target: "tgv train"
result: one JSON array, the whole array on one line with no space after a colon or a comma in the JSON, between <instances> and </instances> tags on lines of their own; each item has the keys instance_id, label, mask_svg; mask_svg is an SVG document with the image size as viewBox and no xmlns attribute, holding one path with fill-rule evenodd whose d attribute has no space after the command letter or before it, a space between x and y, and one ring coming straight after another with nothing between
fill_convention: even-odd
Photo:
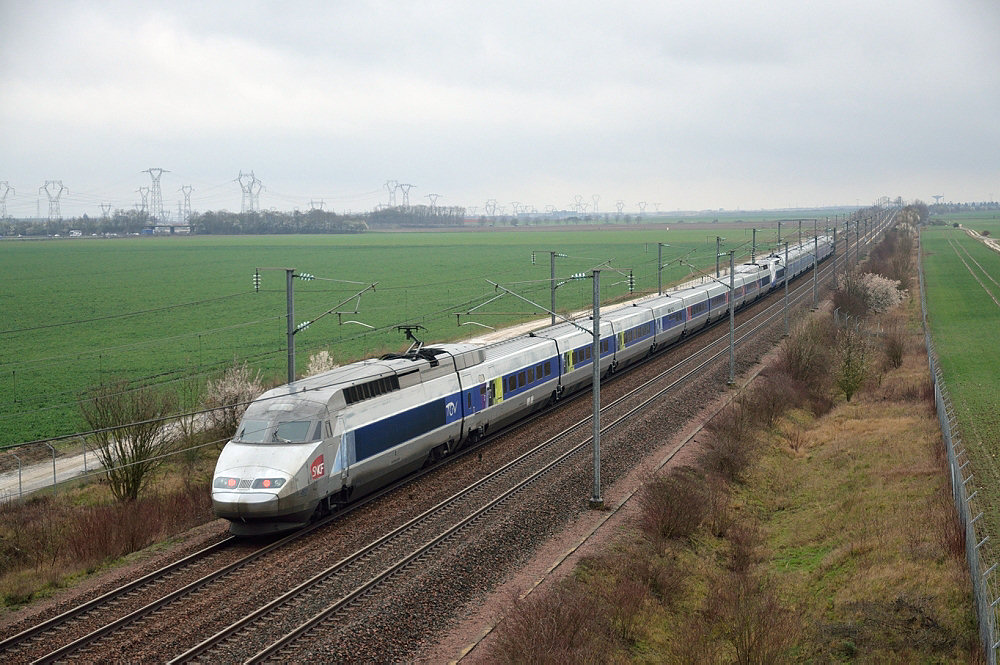
<instances>
[{"instance_id":1,"label":"tgv train","mask_svg":"<svg viewBox=\"0 0 1000 665\"><path fill-rule=\"evenodd\" d=\"M302 527L314 517L371 492L557 400L561 395L590 386L593 376L593 320L585 317L486 346L456 343L425 347L415 341L407 352L353 363L270 390L249 404L236 433L221 452L213 477L212 498L215 514L231 521L231 531L238 535L264 534ZM600 315L600 371L603 377L728 315L730 291L727 277L647 298ZM735 268L734 308L750 302L813 266L814 242L789 247L787 266L782 252ZM819 237L817 257L820 261L833 253L830 237Z\"/></svg>"}]
</instances>

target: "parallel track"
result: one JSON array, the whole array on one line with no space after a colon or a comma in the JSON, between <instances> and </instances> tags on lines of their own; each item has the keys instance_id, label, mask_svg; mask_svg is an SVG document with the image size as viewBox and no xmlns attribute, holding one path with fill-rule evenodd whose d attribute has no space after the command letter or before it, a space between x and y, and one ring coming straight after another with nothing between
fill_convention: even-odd
<instances>
[{"instance_id":1,"label":"parallel track","mask_svg":"<svg viewBox=\"0 0 1000 665\"><path fill-rule=\"evenodd\" d=\"M415 532L452 512L462 512L459 504L464 501L467 512L447 525L437 525L437 535L414 546L404 546L396 564L341 592L337 601L258 653L253 659L263 660L281 652L302 635L404 568L478 522L504 502L588 446L590 436L566 449L555 449L555 445L591 422L588 417L392 532L303 583L175 659L179 662L202 657L257 621L314 589L318 589L334 580L348 580L344 572L367 558L373 551L402 543ZM36 662L54 662L82 653L90 645L247 565L401 486L416 482L424 473L434 471L461 456L452 456L444 462L394 485L306 528L260 549L148 604L140 609L110 621L101 628L51 652ZM16 657L25 645L34 645L57 637L76 621L114 607L119 599L144 593L199 563L231 547L233 539L227 539L47 621L0 642L0 652L5 658ZM601 409L609 413L642 391L653 389L654 395L646 398L602 428L602 432L611 430L669 390L724 354L726 350L716 352L664 388L654 389L656 384L728 341L728 335L723 335L657 376ZM742 341L784 312L780 289L770 295L776 301L750 320L764 319L752 327L748 321L740 325ZM488 500L480 499L477 509L468 507L473 497L487 494L506 477L514 484ZM483 440L482 446L497 437L519 429L549 412L545 410L531 418ZM810 279L793 287L796 302L811 295ZM820 279L825 282L832 271L828 261L820 265ZM527 468L535 468L542 463L541 469L524 476ZM587 395L589 391L579 391L573 400ZM477 446L462 452L467 454L476 450Z\"/></svg>"},{"instance_id":2,"label":"parallel track","mask_svg":"<svg viewBox=\"0 0 1000 665\"><path fill-rule=\"evenodd\" d=\"M346 614L355 602L375 592L379 586L468 533L502 505L578 455L588 453L592 440L589 434L570 440L592 421L588 416L390 533L331 566L174 659L171 663L196 662L219 662L231 658L273 631L272 627L298 620L297 626L252 655L240 656L254 663L272 660L294 660L294 644L313 630ZM657 376L602 407L602 417L616 410L625 410L601 428L602 435L629 422L636 414L728 354L728 334L718 338ZM742 325L738 343L745 341L784 314L783 303L774 303ZM795 304L811 296L811 285L799 285L796 289ZM368 561L378 558L395 558L389 567L369 569ZM664 379L700 359L695 365L664 385ZM448 524L435 524L453 513L460 513ZM495 487L506 479L510 485L498 493ZM310 615L308 607L326 605L321 611ZM639 403L630 405L640 394ZM331 603L324 599L337 598ZM719 346L727 347L713 352Z\"/></svg>"}]
</instances>

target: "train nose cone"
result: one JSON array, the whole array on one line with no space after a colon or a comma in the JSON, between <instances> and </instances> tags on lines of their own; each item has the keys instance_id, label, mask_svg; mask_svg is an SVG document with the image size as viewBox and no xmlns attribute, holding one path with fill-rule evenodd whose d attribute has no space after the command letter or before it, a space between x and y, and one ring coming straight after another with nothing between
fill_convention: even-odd
<instances>
[{"instance_id":1,"label":"train nose cone","mask_svg":"<svg viewBox=\"0 0 1000 665\"><path fill-rule=\"evenodd\" d=\"M213 506L217 516L232 520L265 517L277 512L278 497L275 493L253 492L235 492L215 491L213 495Z\"/></svg>"}]
</instances>

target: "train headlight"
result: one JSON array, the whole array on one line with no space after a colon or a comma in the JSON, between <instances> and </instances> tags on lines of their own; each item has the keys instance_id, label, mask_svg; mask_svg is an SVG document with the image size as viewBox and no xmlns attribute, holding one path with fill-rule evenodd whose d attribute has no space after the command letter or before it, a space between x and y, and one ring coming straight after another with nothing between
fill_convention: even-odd
<instances>
[{"instance_id":1,"label":"train headlight","mask_svg":"<svg viewBox=\"0 0 1000 665\"><path fill-rule=\"evenodd\" d=\"M281 487L285 483L285 479L281 478L258 478L253 481L252 486L253 489L276 489Z\"/></svg>"},{"instance_id":2,"label":"train headlight","mask_svg":"<svg viewBox=\"0 0 1000 665\"><path fill-rule=\"evenodd\" d=\"M239 485L239 479L232 477L218 477L214 479L213 488L228 489L236 489Z\"/></svg>"}]
</instances>

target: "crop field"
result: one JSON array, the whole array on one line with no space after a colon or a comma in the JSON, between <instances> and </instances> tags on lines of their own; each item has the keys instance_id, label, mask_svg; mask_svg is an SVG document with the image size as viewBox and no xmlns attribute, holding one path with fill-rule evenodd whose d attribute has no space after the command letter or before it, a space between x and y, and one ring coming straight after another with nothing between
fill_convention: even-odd
<instances>
[{"instance_id":1,"label":"crop field","mask_svg":"<svg viewBox=\"0 0 1000 665\"><path fill-rule=\"evenodd\" d=\"M946 222L949 226L955 223L961 224L966 228L980 232L989 231L991 236L995 238L1000 237L1000 212L992 211L976 211L974 212L952 213L945 213L933 219L940 219Z\"/></svg>"},{"instance_id":2,"label":"crop field","mask_svg":"<svg viewBox=\"0 0 1000 665\"><path fill-rule=\"evenodd\" d=\"M394 326L405 323L425 326L417 335L427 342L448 341L484 333L486 328L547 316L544 311L510 295L486 303L498 293L487 280L493 280L543 306L549 306L550 250L566 255L557 258L557 307L561 312L584 308L593 301L592 281L566 279L601 266L601 297L605 303L628 296L627 275L633 271L636 294L657 289L657 243L663 242L664 286L692 275L691 268L676 261L682 255L705 271L714 271L716 233L729 237L723 249L746 244L739 252L749 254L750 223L737 227L720 225L707 229L530 231L394 233L324 236L216 236L4 241L0 247L0 447L84 430L76 402L89 387L124 378L135 384L162 384L175 388L187 408L195 407L204 384L236 360L245 361L268 381L283 382L286 371L286 268L316 276L314 281L294 280L294 322L317 321L295 335L297 372L302 375L311 355L326 349L338 363L405 348L407 343ZM758 230L758 247L775 242L775 230ZM260 291L256 293L251 276L261 267ZM376 288L351 301L351 296L377 281ZM332 314L318 318L331 308L347 314Z\"/></svg>"},{"instance_id":3,"label":"crop field","mask_svg":"<svg viewBox=\"0 0 1000 665\"><path fill-rule=\"evenodd\" d=\"M989 497L985 503L992 507L991 524L993 537L1000 535L1000 397L1000 256L957 228L926 228L922 233L927 300L931 333L939 355L946 382L954 400L963 437L972 459L977 487Z\"/></svg>"}]
</instances>

